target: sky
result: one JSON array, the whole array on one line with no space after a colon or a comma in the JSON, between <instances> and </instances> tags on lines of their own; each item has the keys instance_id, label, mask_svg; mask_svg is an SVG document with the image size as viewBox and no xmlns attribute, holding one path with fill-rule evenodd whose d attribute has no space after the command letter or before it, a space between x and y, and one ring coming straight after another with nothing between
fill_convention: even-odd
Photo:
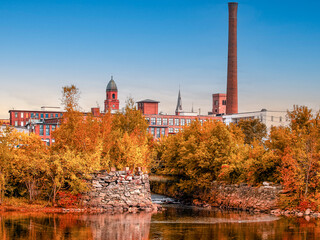
<instances>
[{"instance_id":1,"label":"sky","mask_svg":"<svg viewBox=\"0 0 320 240\"><path fill-rule=\"evenodd\" d=\"M40 110L41 106L61 107L61 90L63 86L74 84L81 90L80 105L84 111L90 111L91 107L99 106L103 109L106 87L112 75L117 84L120 107L124 107L126 99L132 97L135 101L151 99L160 101L159 110L172 115L176 107L178 92L180 87L183 107L184 111L190 111L192 107L204 114L212 110L212 94L226 92L227 68L228 23L228 1L224 0L52 0L0 0L0 118L9 118L8 110L12 109L27 110ZM238 0L238 82L239 112L258 111L264 108L271 110L291 110L294 104L305 105L318 111L320 106L320 74L320 19L318 15L320 1L270 0L266 1L248 0Z\"/></svg>"}]
</instances>

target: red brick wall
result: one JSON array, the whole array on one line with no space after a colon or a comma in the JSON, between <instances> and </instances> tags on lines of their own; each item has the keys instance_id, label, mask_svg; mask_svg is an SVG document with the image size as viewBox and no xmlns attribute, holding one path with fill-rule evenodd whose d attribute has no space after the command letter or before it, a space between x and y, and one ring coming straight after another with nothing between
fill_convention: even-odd
<instances>
[{"instance_id":1,"label":"red brick wall","mask_svg":"<svg viewBox=\"0 0 320 240\"><path fill-rule=\"evenodd\" d=\"M198 120L203 122L209 120L215 120L222 121L222 117L208 116L194 116L172 115L167 115L149 114L145 114L144 116L149 123L148 131L153 137L158 138L162 136L163 135L167 136L170 134L174 134L178 132L193 121ZM157 119L161 119L160 121Z\"/></svg>"},{"instance_id":2,"label":"red brick wall","mask_svg":"<svg viewBox=\"0 0 320 240\"><path fill-rule=\"evenodd\" d=\"M119 110L119 106L118 93L117 91L107 91L106 94L106 99L104 103L105 105L105 111L106 113L108 109L113 110Z\"/></svg>"},{"instance_id":3,"label":"red brick wall","mask_svg":"<svg viewBox=\"0 0 320 240\"><path fill-rule=\"evenodd\" d=\"M142 111L143 114L158 114L158 104L157 102L155 103L141 102L143 103L138 104L138 109Z\"/></svg>"},{"instance_id":4,"label":"red brick wall","mask_svg":"<svg viewBox=\"0 0 320 240\"><path fill-rule=\"evenodd\" d=\"M21 126L22 121L24 127L31 117L31 116L33 112L33 119L39 119L54 118L58 117L56 115L57 113L59 118L63 114L63 112L51 111L35 111L15 110L11 110L9 111L10 115L10 125L15 126L16 121L17 122L17 126ZM17 118L16 116L17 114Z\"/></svg>"},{"instance_id":5,"label":"red brick wall","mask_svg":"<svg viewBox=\"0 0 320 240\"><path fill-rule=\"evenodd\" d=\"M219 93L217 94L213 94L212 97L212 113L215 114L226 114L226 105L222 103L224 102L222 101L226 101L227 97L226 94ZM216 104L217 103L219 104Z\"/></svg>"}]
</instances>

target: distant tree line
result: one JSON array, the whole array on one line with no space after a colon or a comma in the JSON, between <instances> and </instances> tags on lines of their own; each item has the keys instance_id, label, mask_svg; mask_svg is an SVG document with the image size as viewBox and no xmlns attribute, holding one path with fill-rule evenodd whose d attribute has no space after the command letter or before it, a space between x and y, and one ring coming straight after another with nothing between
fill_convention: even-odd
<instances>
[{"instance_id":1,"label":"distant tree line","mask_svg":"<svg viewBox=\"0 0 320 240\"><path fill-rule=\"evenodd\" d=\"M218 181L228 183L248 183L254 185L258 185L265 181L281 183L287 193L281 199L282 207L287 208L311 207L317 209L320 205L320 187L319 183L320 173L320 113L312 114L312 110L304 106L294 106L294 110L287 113L291 123L286 127L272 127L267 135L266 126L257 119L242 120L237 124L226 125L217 121L201 123L194 122L182 132L158 142L154 148L156 161L154 161L153 168L157 174L163 174L173 176L179 181L171 194L182 196L189 198L198 198L206 200L210 198L210 188L213 181Z\"/></svg>"}]
</instances>

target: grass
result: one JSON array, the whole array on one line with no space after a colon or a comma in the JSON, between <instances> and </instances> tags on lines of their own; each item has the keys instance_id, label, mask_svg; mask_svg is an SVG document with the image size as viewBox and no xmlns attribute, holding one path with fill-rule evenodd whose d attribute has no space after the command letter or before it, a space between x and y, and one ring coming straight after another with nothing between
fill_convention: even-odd
<instances>
[{"instance_id":1,"label":"grass","mask_svg":"<svg viewBox=\"0 0 320 240\"><path fill-rule=\"evenodd\" d=\"M7 206L21 208L43 208L51 205L48 201L40 200L35 200L34 202L30 203L29 200L28 200L24 198L6 197L3 200L3 206Z\"/></svg>"}]
</instances>

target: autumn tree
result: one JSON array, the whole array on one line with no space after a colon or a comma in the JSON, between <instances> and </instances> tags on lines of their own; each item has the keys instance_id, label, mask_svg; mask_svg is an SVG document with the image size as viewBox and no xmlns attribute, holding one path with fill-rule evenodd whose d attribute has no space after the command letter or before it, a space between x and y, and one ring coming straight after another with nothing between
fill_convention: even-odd
<instances>
[{"instance_id":1,"label":"autumn tree","mask_svg":"<svg viewBox=\"0 0 320 240\"><path fill-rule=\"evenodd\" d=\"M89 174L100 169L100 161L102 149L102 141L100 133L100 119L95 118L90 114L85 115L79 111L80 108L78 103L79 97L79 90L74 85L63 87L62 98L62 102L66 111L64 113L59 127L53 134L56 143L52 146L50 157L48 160L49 168L48 177L52 191L51 196L54 203L56 200L57 193L62 187L67 187L74 193L78 193L84 191L88 185L85 180L89 175Z\"/></svg>"},{"instance_id":2,"label":"autumn tree","mask_svg":"<svg viewBox=\"0 0 320 240\"><path fill-rule=\"evenodd\" d=\"M18 144L14 134L13 132L13 128L7 127L4 129L0 130L0 204L2 204L4 195L7 188L8 179L10 178L11 173L10 173L13 156L14 147Z\"/></svg>"},{"instance_id":3,"label":"autumn tree","mask_svg":"<svg viewBox=\"0 0 320 240\"><path fill-rule=\"evenodd\" d=\"M318 183L320 179L320 127L320 122L319 113L315 114L312 114L312 110L304 106L294 106L294 110L287 113L290 120L290 125L286 128L279 127L271 130L269 147L276 153L281 160L281 180L285 188L289 193L285 205L298 205L305 201L310 202L314 201L319 191Z\"/></svg>"},{"instance_id":4,"label":"autumn tree","mask_svg":"<svg viewBox=\"0 0 320 240\"><path fill-rule=\"evenodd\" d=\"M237 124L243 132L245 136L245 138L244 140L246 144L250 144L255 140L259 141L261 142L267 135L267 129L265 124L263 123L258 119L241 119Z\"/></svg>"},{"instance_id":5,"label":"autumn tree","mask_svg":"<svg viewBox=\"0 0 320 240\"><path fill-rule=\"evenodd\" d=\"M34 201L39 194L41 193L41 189L45 186L47 169L48 166L47 163L48 150L41 140L40 137L32 133L30 135L25 133L17 133L16 139L17 138L20 144L15 148L12 166L12 173L16 180L21 183L25 185L28 192L30 202Z\"/></svg>"},{"instance_id":6,"label":"autumn tree","mask_svg":"<svg viewBox=\"0 0 320 240\"><path fill-rule=\"evenodd\" d=\"M112 143L110 147L109 153L110 159L110 165L114 166L120 169L124 167L128 167L132 168L139 167L149 167L151 160L151 150L153 139L147 132L148 123L147 122L140 111L136 107L134 103L133 99L127 99L126 105L124 113L120 113L115 114L112 118L111 134L113 138Z\"/></svg>"},{"instance_id":7,"label":"autumn tree","mask_svg":"<svg viewBox=\"0 0 320 240\"><path fill-rule=\"evenodd\" d=\"M160 155L162 164L166 167L160 172L174 176L180 179L178 185L181 191L190 196L200 195L209 192L212 182L216 180L232 182L236 182L240 179L244 169L244 160L246 156L247 147L243 142L243 136L241 130L236 130L237 126L228 127L221 122L215 121L208 121L202 124L198 121L194 121L181 132L173 136L168 137L162 144L166 146L159 148L164 150Z\"/></svg>"}]
</instances>

